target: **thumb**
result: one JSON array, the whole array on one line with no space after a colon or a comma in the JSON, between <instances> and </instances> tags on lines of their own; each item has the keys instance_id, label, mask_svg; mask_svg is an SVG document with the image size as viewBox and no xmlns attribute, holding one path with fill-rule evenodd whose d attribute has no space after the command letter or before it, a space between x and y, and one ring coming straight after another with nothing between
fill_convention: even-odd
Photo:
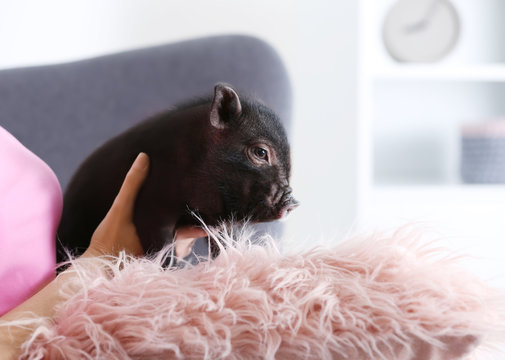
<instances>
[{"instance_id":1,"label":"thumb","mask_svg":"<svg viewBox=\"0 0 505 360\"><path fill-rule=\"evenodd\" d=\"M149 158L146 153L141 152L134 161L125 178L119 192L114 201L110 210L112 212L119 212L123 218L124 217L130 220L132 216L135 202L138 192L147 176L149 167Z\"/></svg>"}]
</instances>

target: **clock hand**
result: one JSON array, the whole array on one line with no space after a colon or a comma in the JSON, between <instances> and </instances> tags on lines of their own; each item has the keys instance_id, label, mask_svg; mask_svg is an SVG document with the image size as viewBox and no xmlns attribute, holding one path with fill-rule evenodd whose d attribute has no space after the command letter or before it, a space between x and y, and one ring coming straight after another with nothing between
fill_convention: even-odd
<instances>
[{"instance_id":1,"label":"clock hand","mask_svg":"<svg viewBox=\"0 0 505 360\"><path fill-rule=\"evenodd\" d=\"M444 0L433 0L425 15L421 20L409 25L404 26L403 30L407 33L409 34L424 30L428 25L432 19L436 12L437 8Z\"/></svg>"}]
</instances>

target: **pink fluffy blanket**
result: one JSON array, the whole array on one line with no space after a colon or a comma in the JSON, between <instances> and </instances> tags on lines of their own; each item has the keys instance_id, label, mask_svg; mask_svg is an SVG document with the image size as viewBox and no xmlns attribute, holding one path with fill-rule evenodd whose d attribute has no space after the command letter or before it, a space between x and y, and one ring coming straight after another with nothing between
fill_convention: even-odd
<instances>
[{"instance_id":1,"label":"pink fluffy blanket","mask_svg":"<svg viewBox=\"0 0 505 360\"><path fill-rule=\"evenodd\" d=\"M58 307L56 319L42 322L33 336L24 346L26 359L346 359L460 359L499 340L503 334L503 305L494 293L479 281L458 268L454 257L432 245L423 245L415 232L401 231L393 235L381 238L367 236L351 239L333 248L317 248L289 255L282 255L268 239L260 246L252 245L248 234L244 232L232 236L237 242L230 246L215 260L177 270L163 268L161 255L153 259L136 259L125 256L114 259L103 259L92 264L77 261L74 266L80 275L64 289L66 300ZM221 235L220 241L231 242L230 235Z\"/></svg>"}]
</instances>

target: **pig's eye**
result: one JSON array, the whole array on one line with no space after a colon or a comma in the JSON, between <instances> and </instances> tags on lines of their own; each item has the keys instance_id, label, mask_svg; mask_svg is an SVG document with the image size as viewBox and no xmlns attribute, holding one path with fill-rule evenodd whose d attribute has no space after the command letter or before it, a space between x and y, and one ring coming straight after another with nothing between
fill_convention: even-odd
<instances>
[{"instance_id":1,"label":"pig's eye","mask_svg":"<svg viewBox=\"0 0 505 360\"><path fill-rule=\"evenodd\" d=\"M255 147L253 150L254 155L258 158L258 159L263 160L268 162L268 152L266 149L259 147Z\"/></svg>"},{"instance_id":2,"label":"pig's eye","mask_svg":"<svg viewBox=\"0 0 505 360\"><path fill-rule=\"evenodd\" d=\"M275 154L271 152L270 148L267 144L258 143L247 148L247 155L250 161L256 166L262 167L266 165L271 165L271 163L274 158Z\"/></svg>"}]
</instances>

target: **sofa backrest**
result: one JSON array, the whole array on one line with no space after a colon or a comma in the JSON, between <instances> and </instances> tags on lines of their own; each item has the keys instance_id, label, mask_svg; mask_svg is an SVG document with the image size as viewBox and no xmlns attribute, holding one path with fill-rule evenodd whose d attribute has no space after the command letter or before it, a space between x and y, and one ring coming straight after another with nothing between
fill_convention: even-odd
<instances>
[{"instance_id":1,"label":"sofa backrest","mask_svg":"<svg viewBox=\"0 0 505 360\"><path fill-rule=\"evenodd\" d=\"M13 134L19 141L49 164L57 175L63 190L81 162L98 146L108 139L145 118L194 97L210 95L216 82L228 82L241 91L260 99L278 113L289 132L291 111L291 90L287 72L279 56L269 45L255 38L244 36L217 36L137 50L70 63L36 67L13 69L0 71L0 125Z\"/></svg>"}]
</instances>

